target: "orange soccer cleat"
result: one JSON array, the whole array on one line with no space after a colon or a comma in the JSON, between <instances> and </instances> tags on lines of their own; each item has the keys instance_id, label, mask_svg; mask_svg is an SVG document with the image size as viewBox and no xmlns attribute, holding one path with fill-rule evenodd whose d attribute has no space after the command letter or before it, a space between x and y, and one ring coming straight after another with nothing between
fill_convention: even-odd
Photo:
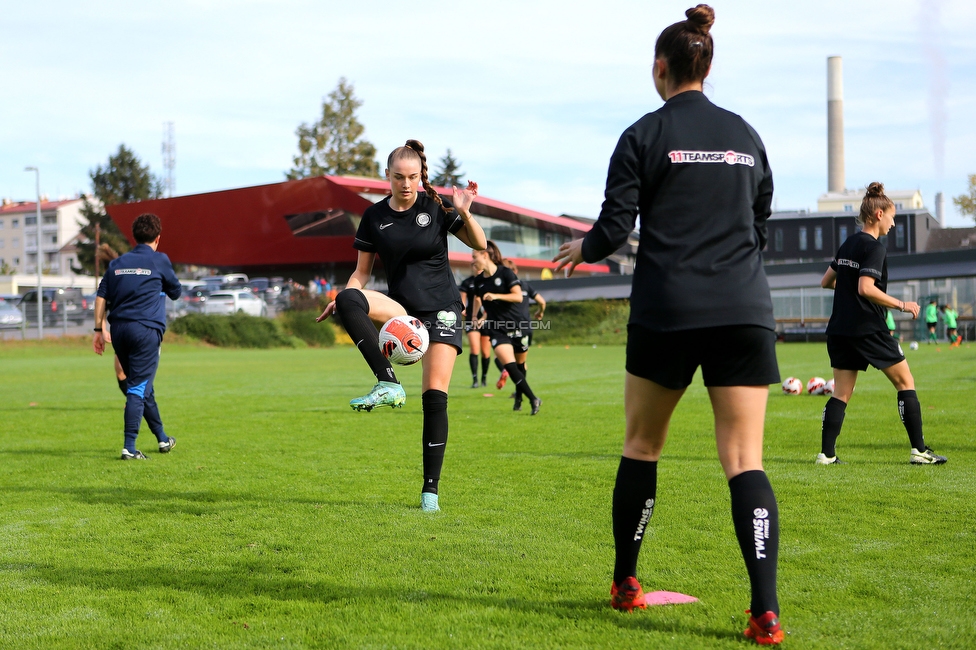
<instances>
[{"instance_id":1,"label":"orange soccer cleat","mask_svg":"<svg viewBox=\"0 0 976 650\"><path fill-rule=\"evenodd\" d=\"M499 379L496 384L496 388L500 390L504 387L509 377L509 374L507 370L503 370L501 374Z\"/></svg>"},{"instance_id":2,"label":"orange soccer cleat","mask_svg":"<svg viewBox=\"0 0 976 650\"><path fill-rule=\"evenodd\" d=\"M777 614L771 611L768 611L757 619L755 616L750 616L748 626L744 631L744 635L748 638L753 639L758 645L779 645L784 639L784 633L780 625ZM745 611L749 613L750 609Z\"/></svg>"},{"instance_id":3,"label":"orange soccer cleat","mask_svg":"<svg viewBox=\"0 0 976 650\"><path fill-rule=\"evenodd\" d=\"M636 609L646 609L645 596L639 583L635 577L629 577L624 580L620 586L613 582L611 588L611 599L610 604L613 609L630 612Z\"/></svg>"}]
</instances>

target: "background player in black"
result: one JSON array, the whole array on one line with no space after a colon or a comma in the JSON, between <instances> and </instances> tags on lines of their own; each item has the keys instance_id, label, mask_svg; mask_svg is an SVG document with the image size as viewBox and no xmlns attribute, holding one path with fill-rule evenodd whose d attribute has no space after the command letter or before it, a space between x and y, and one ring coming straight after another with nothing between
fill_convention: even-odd
<instances>
[{"instance_id":1,"label":"background player in black","mask_svg":"<svg viewBox=\"0 0 976 650\"><path fill-rule=\"evenodd\" d=\"M519 280L511 270L502 265L502 257L496 244L489 240L484 251L473 251L472 258L476 269L480 271L475 282L476 297L475 308L483 303L486 313L484 324L496 356L515 383L517 389L524 393L530 400L532 415L537 415L541 406L541 399L536 397L516 363L515 352L522 349L521 332L518 328L519 313L522 297Z\"/></svg>"},{"instance_id":2,"label":"background player in black","mask_svg":"<svg viewBox=\"0 0 976 650\"><path fill-rule=\"evenodd\" d=\"M527 280L519 278L519 282L522 289L523 299L519 306L519 326L522 336L522 351L515 353L516 364L520 371L527 377L527 357L532 341L532 319L539 320L543 317L546 306L546 302L543 296L537 292ZM522 403L522 393L516 386L516 390L513 394L514 400L513 411L520 411ZM519 271L517 265L509 259L504 259L503 264L518 276ZM536 301L537 309L534 317L531 313L530 300Z\"/></svg>"},{"instance_id":3,"label":"background player in black","mask_svg":"<svg viewBox=\"0 0 976 650\"><path fill-rule=\"evenodd\" d=\"M469 344L469 364L472 377L471 389L486 385L486 377L491 357L491 350L490 339L486 336L482 336L480 329L474 326L474 322L483 316L483 308L477 313L471 313L475 298L474 287L475 279L478 272L474 271L474 275L467 278L459 286L464 304L465 333ZM479 385L478 373L479 355L481 359L481 380ZM474 263L471 268L474 270Z\"/></svg>"},{"instance_id":4,"label":"background player in black","mask_svg":"<svg viewBox=\"0 0 976 650\"><path fill-rule=\"evenodd\" d=\"M718 454L729 484L733 523L752 586L751 616L745 635L763 645L782 642L776 586L778 546L778 512L775 497L762 465L763 433L768 384L779 381L771 299L761 260L772 196L772 176L761 139L741 117L714 106L701 91L711 65L713 10L705 4L686 11L687 20L668 26L656 41L653 78L665 106L643 117L623 133L611 158L603 207L599 219L584 239L564 244L556 258L557 270L603 259L624 243L640 215L640 241L632 291L625 389L626 435L613 495L613 527L616 555L610 605L627 610L646 605L635 573L640 545L655 504L657 468L673 411L700 364L714 413Z\"/></svg>"},{"instance_id":5,"label":"background player in black","mask_svg":"<svg viewBox=\"0 0 976 650\"><path fill-rule=\"evenodd\" d=\"M430 345L423 358L422 396L424 417L423 440L424 483L421 495L421 507L426 511L438 511L438 486L448 434L447 393L455 361L462 348L462 323L460 295L449 265L447 235L453 234L468 246L479 249L485 246L485 234L468 210L477 195L477 183L469 182L466 189L453 188L454 206L445 205L429 183L427 163L422 144L413 139L389 154L386 173L391 185L391 195L365 210L353 246L359 250L357 267L345 287L316 320L321 321L335 312L363 355L377 379L377 383L369 394L349 402L354 409L368 411L377 406L401 406L405 401L405 394L389 362L379 350L377 328L392 317L410 314L425 323L430 335ZM386 270L390 295L362 289L369 280L377 254ZM426 193L417 193L421 184Z\"/></svg>"},{"instance_id":6,"label":"background player in black","mask_svg":"<svg viewBox=\"0 0 976 650\"><path fill-rule=\"evenodd\" d=\"M898 410L911 442L910 464L943 464L947 458L935 454L924 442L920 407L912 374L899 344L890 336L885 319L885 309L890 308L911 313L913 319L918 317L920 308L916 302L904 302L886 294L887 284L886 249L878 239L889 231L894 222L895 205L884 193L883 184L875 182L868 186L857 220L863 230L849 237L841 246L822 279L822 287L835 290L832 313L827 328L827 348L834 374L835 388L823 411L822 422L822 448L815 461L820 465L838 464L835 447L845 416L846 407L853 393L859 371L865 371L869 364L882 371L898 391Z\"/></svg>"}]
</instances>

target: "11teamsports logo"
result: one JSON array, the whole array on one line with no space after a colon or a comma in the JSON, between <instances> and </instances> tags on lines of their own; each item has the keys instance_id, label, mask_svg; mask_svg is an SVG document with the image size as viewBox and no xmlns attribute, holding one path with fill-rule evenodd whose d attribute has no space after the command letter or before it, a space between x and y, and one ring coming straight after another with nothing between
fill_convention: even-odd
<instances>
[{"instance_id":1,"label":"11teamsports logo","mask_svg":"<svg viewBox=\"0 0 976 650\"><path fill-rule=\"evenodd\" d=\"M741 164L751 167L755 165L754 157L748 154L731 151L697 151L676 150L668 152L668 156L671 163L725 163L731 165Z\"/></svg>"}]
</instances>

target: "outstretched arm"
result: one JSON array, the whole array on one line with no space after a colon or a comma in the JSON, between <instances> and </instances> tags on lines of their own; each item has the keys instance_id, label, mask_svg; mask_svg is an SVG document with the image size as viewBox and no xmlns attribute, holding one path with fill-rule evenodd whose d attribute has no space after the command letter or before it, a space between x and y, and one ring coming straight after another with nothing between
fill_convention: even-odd
<instances>
[{"instance_id":1,"label":"outstretched arm","mask_svg":"<svg viewBox=\"0 0 976 650\"><path fill-rule=\"evenodd\" d=\"M463 190L455 185L453 189L453 204L464 222L464 227L455 234L458 239L474 250L484 250L487 245L487 239L483 229L473 217L469 210L478 192L478 183L469 180L467 187Z\"/></svg>"}]
</instances>

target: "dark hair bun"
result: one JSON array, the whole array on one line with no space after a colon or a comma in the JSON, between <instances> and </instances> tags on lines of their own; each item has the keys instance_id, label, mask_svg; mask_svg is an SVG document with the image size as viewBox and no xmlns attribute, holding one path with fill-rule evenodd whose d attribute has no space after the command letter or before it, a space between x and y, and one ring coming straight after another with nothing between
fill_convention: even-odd
<instances>
[{"instance_id":1,"label":"dark hair bun","mask_svg":"<svg viewBox=\"0 0 976 650\"><path fill-rule=\"evenodd\" d=\"M878 197L885 196L884 187L882 183L878 182L873 182L868 185L866 192L866 197Z\"/></svg>"},{"instance_id":2,"label":"dark hair bun","mask_svg":"<svg viewBox=\"0 0 976 650\"><path fill-rule=\"evenodd\" d=\"M700 33L704 35L708 34L715 20L715 11L708 5L704 4L700 4L695 7L687 10L685 13L687 18L687 22L695 26Z\"/></svg>"},{"instance_id":3,"label":"dark hair bun","mask_svg":"<svg viewBox=\"0 0 976 650\"><path fill-rule=\"evenodd\" d=\"M424 145L420 142L416 140L411 139L406 141L405 146L419 153L424 153Z\"/></svg>"}]
</instances>

